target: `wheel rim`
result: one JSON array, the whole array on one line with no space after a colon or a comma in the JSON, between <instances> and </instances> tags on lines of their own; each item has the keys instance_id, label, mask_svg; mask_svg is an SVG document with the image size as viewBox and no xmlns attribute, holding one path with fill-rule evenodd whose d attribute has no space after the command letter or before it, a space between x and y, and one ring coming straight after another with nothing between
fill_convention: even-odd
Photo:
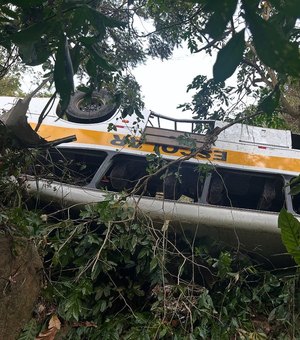
<instances>
[{"instance_id":1,"label":"wheel rim","mask_svg":"<svg viewBox=\"0 0 300 340\"><path fill-rule=\"evenodd\" d=\"M84 98L79 101L77 105L77 107L80 111L84 113L95 112L99 111L105 104L100 98L97 98L94 97L90 98Z\"/></svg>"}]
</instances>

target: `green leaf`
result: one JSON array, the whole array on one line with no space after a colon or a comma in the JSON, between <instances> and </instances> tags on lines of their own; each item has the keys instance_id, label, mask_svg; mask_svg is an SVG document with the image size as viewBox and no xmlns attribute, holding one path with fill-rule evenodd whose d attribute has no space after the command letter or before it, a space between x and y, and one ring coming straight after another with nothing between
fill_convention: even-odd
<instances>
[{"instance_id":1,"label":"green leaf","mask_svg":"<svg viewBox=\"0 0 300 340\"><path fill-rule=\"evenodd\" d=\"M96 31L95 37L87 37L86 40L91 40L96 37L97 41L101 41L105 36L106 32L107 27L115 28L113 27L121 28L125 27L125 23L115 19L107 16L103 14L97 10L87 5L83 5L78 7L73 10L73 14L71 18L72 28L76 30L78 27L83 26L85 22L92 26Z\"/></svg>"},{"instance_id":2,"label":"green leaf","mask_svg":"<svg viewBox=\"0 0 300 340\"><path fill-rule=\"evenodd\" d=\"M262 62L277 71L284 74L288 74L292 76L300 76L300 57L298 43L290 42L288 37L285 36L281 28L272 22L263 20L255 11L252 5L252 0L243 0L243 5L245 12L245 17L249 24L250 29L253 36L253 42L257 53Z\"/></svg>"},{"instance_id":3,"label":"green leaf","mask_svg":"<svg viewBox=\"0 0 300 340\"><path fill-rule=\"evenodd\" d=\"M19 54L23 62L27 65L34 66L38 64L38 59L37 54L34 43L29 43L23 44L22 43L18 44L19 52Z\"/></svg>"},{"instance_id":4,"label":"green leaf","mask_svg":"<svg viewBox=\"0 0 300 340\"><path fill-rule=\"evenodd\" d=\"M283 13L287 15L288 16L299 17L300 15L300 9L299 0L289 0L284 2L281 0L271 0L270 3Z\"/></svg>"},{"instance_id":5,"label":"green leaf","mask_svg":"<svg viewBox=\"0 0 300 340\"><path fill-rule=\"evenodd\" d=\"M284 209L282 209L279 215L278 221L278 225L281 230L281 236L283 243L288 251L293 257L296 263L300 265L300 222L290 213L289 213Z\"/></svg>"},{"instance_id":6,"label":"green leaf","mask_svg":"<svg viewBox=\"0 0 300 340\"><path fill-rule=\"evenodd\" d=\"M290 191L290 195L294 196L300 193L300 185L298 182L298 184L292 187Z\"/></svg>"},{"instance_id":7,"label":"green leaf","mask_svg":"<svg viewBox=\"0 0 300 340\"><path fill-rule=\"evenodd\" d=\"M25 326L19 336L17 340L30 340L35 339L39 331L39 328L36 320L35 319L31 319Z\"/></svg>"},{"instance_id":8,"label":"green leaf","mask_svg":"<svg viewBox=\"0 0 300 340\"><path fill-rule=\"evenodd\" d=\"M162 330L160 330L159 335L158 339L159 337L159 339L163 339L167 333L168 330L166 326L163 326Z\"/></svg>"},{"instance_id":9,"label":"green leaf","mask_svg":"<svg viewBox=\"0 0 300 340\"><path fill-rule=\"evenodd\" d=\"M70 50L70 54L72 62L74 73L76 74L79 68L79 67L81 60L81 54L82 46L78 44L77 44Z\"/></svg>"},{"instance_id":10,"label":"green leaf","mask_svg":"<svg viewBox=\"0 0 300 340\"><path fill-rule=\"evenodd\" d=\"M103 312L105 311L107 307L107 303L106 300L101 300L100 302L99 300L100 307L100 311Z\"/></svg>"},{"instance_id":11,"label":"green leaf","mask_svg":"<svg viewBox=\"0 0 300 340\"><path fill-rule=\"evenodd\" d=\"M19 44L26 44L27 42L31 42L38 41L41 37L52 25L50 22L44 21L43 22L39 22L32 25L28 27L13 34L12 34L11 38L14 43L18 45Z\"/></svg>"},{"instance_id":12,"label":"green leaf","mask_svg":"<svg viewBox=\"0 0 300 340\"><path fill-rule=\"evenodd\" d=\"M158 263L158 261L156 257L153 257L150 263L150 270L151 272L157 267Z\"/></svg>"},{"instance_id":13,"label":"green leaf","mask_svg":"<svg viewBox=\"0 0 300 340\"><path fill-rule=\"evenodd\" d=\"M295 195L299 194L300 192L300 175L298 175L298 176L294 178L292 180L291 179L289 184L290 186L290 195L294 196Z\"/></svg>"},{"instance_id":14,"label":"green leaf","mask_svg":"<svg viewBox=\"0 0 300 340\"><path fill-rule=\"evenodd\" d=\"M39 65L47 61L48 59L52 54L52 52L50 48L49 49L49 44L42 40L39 41L30 43L32 42L18 44L19 52L20 56L25 64L30 66L34 66Z\"/></svg>"},{"instance_id":15,"label":"green leaf","mask_svg":"<svg viewBox=\"0 0 300 340\"><path fill-rule=\"evenodd\" d=\"M226 46L222 48L219 52L215 63L213 67L213 72L215 82L220 82L224 81L232 75L241 61L242 59L245 46L244 35L244 28L243 30L235 34L229 41Z\"/></svg>"},{"instance_id":16,"label":"green leaf","mask_svg":"<svg viewBox=\"0 0 300 340\"><path fill-rule=\"evenodd\" d=\"M64 35L59 42L58 49L56 54L56 58L54 70L54 75L55 87L61 98L61 105L62 113L66 109L69 103L71 94L74 91L73 76L72 62L68 51L68 44L67 40Z\"/></svg>"},{"instance_id":17,"label":"green leaf","mask_svg":"<svg viewBox=\"0 0 300 340\"><path fill-rule=\"evenodd\" d=\"M81 37L77 40L79 41L84 45L92 45L98 42L100 41L98 40L101 40L98 34L97 36Z\"/></svg>"},{"instance_id":18,"label":"green leaf","mask_svg":"<svg viewBox=\"0 0 300 340\"><path fill-rule=\"evenodd\" d=\"M260 110L269 115L273 114L276 108L278 107L279 103L280 95L280 91L278 87L276 87L275 91L273 91L268 95L260 102L258 106L258 110Z\"/></svg>"},{"instance_id":19,"label":"green leaf","mask_svg":"<svg viewBox=\"0 0 300 340\"><path fill-rule=\"evenodd\" d=\"M138 239L136 234L133 234L131 238L131 249L130 249L132 253L134 252L138 242Z\"/></svg>"},{"instance_id":20,"label":"green leaf","mask_svg":"<svg viewBox=\"0 0 300 340\"><path fill-rule=\"evenodd\" d=\"M83 6L82 11L83 9L88 21L89 19L91 23L100 33L105 27L109 27L114 28L112 27L124 28L126 25L126 23L107 16L101 13L95 9L89 6Z\"/></svg>"},{"instance_id":21,"label":"green leaf","mask_svg":"<svg viewBox=\"0 0 300 340\"><path fill-rule=\"evenodd\" d=\"M90 94L91 93L91 89L90 88L83 85L81 85L77 87L77 90L83 92L87 94Z\"/></svg>"},{"instance_id":22,"label":"green leaf","mask_svg":"<svg viewBox=\"0 0 300 340\"><path fill-rule=\"evenodd\" d=\"M43 4L44 0L25 0L27 1L21 0L12 0L8 2L14 5L24 8L28 8L37 6L41 6Z\"/></svg>"},{"instance_id":23,"label":"green leaf","mask_svg":"<svg viewBox=\"0 0 300 340\"><path fill-rule=\"evenodd\" d=\"M95 62L90 58L87 62L85 66L86 71L90 77L96 76L95 75L97 72L97 66Z\"/></svg>"},{"instance_id":24,"label":"green leaf","mask_svg":"<svg viewBox=\"0 0 300 340\"><path fill-rule=\"evenodd\" d=\"M18 14L16 12L5 6L1 6L0 11L6 15L11 18L18 19Z\"/></svg>"},{"instance_id":25,"label":"green leaf","mask_svg":"<svg viewBox=\"0 0 300 340\"><path fill-rule=\"evenodd\" d=\"M217 39L221 38L224 32L229 21L232 17L236 9L237 4L237 0L216 0L210 2L209 7L210 11L213 11L213 13L210 17L206 25L205 30L213 39Z\"/></svg>"},{"instance_id":26,"label":"green leaf","mask_svg":"<svg viewBox=\"0 0 300 340\"><path fill-rule=\"evenodd\" d=\"M94 46L85 45L93 60L97 65L98 66L105 70L110 71L115 71L116 69L105 60L99 53L96 48L92 47Z\"/></svg>"}]
</instances>

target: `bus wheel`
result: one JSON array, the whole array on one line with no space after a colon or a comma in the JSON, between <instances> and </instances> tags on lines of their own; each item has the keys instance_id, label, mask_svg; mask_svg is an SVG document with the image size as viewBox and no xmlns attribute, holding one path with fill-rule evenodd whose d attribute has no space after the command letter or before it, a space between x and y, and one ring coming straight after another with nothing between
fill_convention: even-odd
<instances>
[{"instance_id":1,"label":"bus wheel","mask_svg":"<svg viewBox=\"0 0 300 340\"><path fill-rule=\"evenodd\" d=\"M66 111L66 114L69 121L81 123L92 123L103 122L111 118L117 110L118 106L113 100L113 98L108 91L102 89L98 92L94 91L91 96L84 93L85 92L78 91L71 97L69 105Z\"/></svg>"}]
</instances>

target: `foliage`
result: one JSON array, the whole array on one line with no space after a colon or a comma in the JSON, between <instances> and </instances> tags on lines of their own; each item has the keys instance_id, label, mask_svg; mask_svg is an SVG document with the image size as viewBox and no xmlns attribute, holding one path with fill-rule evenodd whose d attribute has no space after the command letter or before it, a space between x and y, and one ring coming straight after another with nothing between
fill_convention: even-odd
<instances>
[{"instance_id":1,"label":"foliage","mask_svg":"<svg viewBox=\"0 0 300 340\"><path fill-rule=\"evenodd\" d=\"M299 272L277 272L268 271L246 255L217 245L208 240L197 239L192 242L187 238L180 237L176 239L165 230L153 229L152 221L127 204L122 195L117 197L108 195L106 200L96 205L88 206L78 214L65 210L58 211L48 205L42 210L35 210L35 201L27 200L18 183L14 188L19 188L20 200L16 201L11 200L9 205L1 205L1 225L5 225L4 233L25 235L35 242L44 258L45 284L43 295L36 309L36 315L21 333L20 338L25 339L32 335L56 333L57 326L53 331L47 315L57 315L62 326L59 334L66 339L107 339L112 338L167 339L248 338L255 337L280 339L300 336L298 326L300 309L299 300ZM5 182L13 167L28 166L28 159L32 164L34 155L28 154L11 165L8 151L2 158L2 165L6 163L1 181Z\"/></svg>"},{"instance_id":2,"label":"foliage","mask_svg":"<svg viewBox=\"0 0 300 340\"><path fill-rule=\"evenodd\" d=\"M31 319L24 328L18 338L18 340L31 340L35 338L38 333L39 329L39 327L37 322L35 319Z\"/></svg>"},{"instance_id":3,"label":"foliage","mask_svg":"<svg viewBox=\"0 0 300 340\"><path fill-rule=\"evenodd\" d=\"M81 214L82 222L74 226L71 221L66 221L63 228L59 227L53 234L53 238L49 238L53 253L51 268L52 279L58 278L54 288L60 292L58 297L60 301L59 306L60 315L69 320L88 319L92 317L97 322L101 321L101 314L105 312L117 313L127 306L127 299L138 302L144 294L144 290L149 286L158 282L155 267L151 261L155 256L153 252L153 236L151 230L145 233L146 226L136 223L132 218L133 211L126 207L125 202L116 202L108 200L98 204L94 207L90 207ZM94 303L93 309L88 308ZM72 248L68 247L72 241Z\"/></svg>"},{"instance_id":4,"label":"foliage","mask_svg":"<svg viewBox=\"0 0 300 340\"><path fill-rule=\"evenodd\" d=\"M163 36L170 35L180 43L185 40L192 54L204 51L210 55L214 52L217 56L213 69L213 79L204 79L201 75L197 75L188 89L195 91L192 103L180 106L194 112L198 118L207 119L207 117L214 119L234 118L237 114L242 116L249 106L247 97L253 97L251 104L257 105L257 101L265 91L272 92L277 86L279 91L277 105L272 106L272 113L278 116L278 110L282 113L281 117L294 129L298 130L299 108L295 103L296 93L293 89L299 78L299 20L299 11L297 1L253 1L247 0L239 1L231 0L210 2L203 0L198 0L174 5L174 1L149 1L155 23L162 25L162 19L168 23L164 26ZM223 81L235 73L237 80L237 86L226 88ZM273 120L267 119L269 124ZM257 123L265 123L258 120Z\"/></svg>"},{"instance_id":5,"label":"foliage","mask_svg":"<svg viewBox=\"0 0 300 340\"><path fill-rule=\"evenodd\" d=\"M300 223L296 217L289 213L284 209L282 209L279 215L278 221L278 225L281 230L281 235L282 241L285 246L287 250L293 257L296 263L300 266ZM300 193L300 187L299 183L300 177L298 176L291 180L289 184L290 186L290 193L293 198Z\"/></svg>"},{"instance_id":6,"label":"foliage","mask_svg":"<svg viewBox=\"0 0 300 340\"><path fill-rule=\"evenodd\" d=\"M5 68L5 73L18 62L28 66L42 65L47 76L52 75L56 90L61 98L61 106L63 110L67 107L70 97L74 89L73 77L76 73L83 79L88 79L89 92L105 87L116 93L116 101L125 102L124 111L129 114L137 108L138 115L142 105L138 88L133 86L130 94L117 90L128 82L129 74L128 69L146 60L146 56L158 56L163 59L169 57L176 42L165 41L157 34L152 34L147 38L141 37L134 21L137 16L142 20L149 18L149 12L143 2L118 1L57 0L51 1L37 0L28 2L20 1L0 2L0 14L1 20L0 29L2 36L0 43L6 54L15 56L12 64L8 63ZM129 109L127 104L134 99L134 105Z\"/></svg>"},{"instance_id":7,"label":"foliage","mask_svg":"<svg viewBox=\"0 0 300 340\"><path fill-rule=\"evenodd\" d=\"M208 100L207 88L220 86L220 90L213 90L211 99L215 96L217 91L232 95L243 106L242 99L256 90L257 86L266 87L271 91L280 83L280 109L289 116L297 116L297 107L286 103L286 89L287 79L298 79L300 74L298 46L299 34L298 20L299 14L297 0L285 1L231 0L211 2L204 0L182 2L154 0L145 1L92 1L80 0L73 2L65 0L46 2L42 0L31 2L1 2L0 7L2 39L0 43L8 53L14 49L26 65L44 65L46 72L53 74L56 88L62 99L62 108L66 107L73 88L73 74L88 75L90 91L102 87L116 88L123 78L128 76L128 69L144 61L148 55L164 58L170 57L174 48L187 43L192 54L204 51L211 54L214 50L218 55L214 67L214 79L199 83L196 77L190 89L200 90L195 96L192 104L188 108L201 115L207 116L211 106ZM135 99L134 109L127 107L128 100L124 94L125 113L130 113L142 105L138 96L139 88L135 87L135 94L129 94L129 102ZM237 88L225 90L222 82L232 75L238 69L238 83ZM135 18L153 25L154 31L143 34L135 23ZM215 114L209 116L224 118L224 109L214 108ZM242 108L237 104L225 116L241 112ZM207 98L202 103L201 98Z\"/></svg>"},{"instance_id":8,"label":"foliage","mask_svg":"<svg viewBox=\"0 0 300 340\"><path fill-rule=\"evenodd\" d=\"M252 118L245 119L245 122L250 125L276 129L281 129L288 130L290 127L287 123L283 118L283 117L280 113L276 112L274 112L274 113L270 115L270 114L263 113ZM237 115L236 118L242 117L249 116L255 113L257 109L256 105L252 105L247 107L242 114Z\"/></svg>"},{"instance_id":9,"label":"foliage","mask_svg":"<svg viewBox=\"0 0 300 340\"><path fill-rule=\"evenodd\" d=\"M54 2L50 5L42 1L36 1L34 4L21 2L13 3L6 3L1 5L1 14L4 19L2 25L1 30L5 32L1 45L9 50L13 46L17 46L20 57L25 64L32 66L38 65L46 62L54 55L56 56L53 71L56 88L62 97L63 101L67 101L72 91L74 66L76 71L76 65L80 59L80 51L82 47L89 51L91 64L96 60L102 68L109 69L110 67L106 60L93 49L92 44L85 40L92 40L93 36L99 36L103 38L106 33L106 27L120 27L125 26L121 21L111 18L97 11L96 7L87 5L85 1L73 4L66 1L60 1ZM91 35L91 38L82 39L85 35ZM75 43L72 49L68 46Z\"/></svg>"},{"instance_id":10,"label":"foliage","mask_svg":"<svg viewBox=\"0 0 300 340\"><path fill-rule=\"evenodd\" d=\"M182 339L231 338L235 336L270 338L279 339L283 337L298 336L296 324L299 320L300 307L297 303L297 291L299 284L299 278L297 274L290 276L272 274L254 263L245 255L232 251L220 250L214 245L203 240L197 240L194 247L182 240L175 242L160 231L152 229L147 220L135 216L122 200L117 203L108 196L108 200L94 206L88 206L81 212L79 220L64 219L54 224L49 214L47 224L40 228L38 234L44 241L44 254L47 260L46 270L49 281L43 294L50 305L55 303L57 313L66 325L65 339L77 338L102 339L116 338L133 339L172 338Z\"/></svg>"},{"instance_id":11,"label":"foliage","mask_svg":"<svg viewBox=\"0 0 300 340\"><path fill-rule=\"evenodd\" d=\"M0 95L3 96L7 96L20 97L24 96L24 94L20 89L21 87L20 78L17 74L16 76L6 76L0 80Z\"/></svg>"},{"instance_id":12,"label":"foliage","mask_svg":"<svg viewBox=\"0 0 300 340\"><path fill-rule=\"evenodd\" d=\"M218 53L216 61L213 69L214 75L214 79L216 82L220 82L224 81L232 75L237 67L240 63L242 58L245 46L244 37L244 29L232 37L224 48ZM223 66L227 63L226 67Z\"/></svg>"},{"instance_id":13,"label":"foliage","mask_svg":"<svg viewBox=\"0 0 300 340\"><path fill-rule=\"evenodd\" d=\"M294 258L296 263L300 265L300 222L290 213L283 209L280 213L278 223L279 227L281 230L281 234L282 240L287 250Z\"/></svg>"},{"instance_id":14,"label":"foliage","mask_svg":"<svg viewBox=\"0 0 300 340\"><path fill-rule=\"evenodd\" d=\"M200 119L217 119L222 120L227 118L226 106L227 108L230 102L230 98L233 94L233 87L225 87L225 83L218 83L213 79L207 79L207 77L199 75L200 76L195 77L192 83L188 86L187 90L197 90L198 92L194 95L191 103L181 105L178 107L183 108L184 111L189 110L194 110L195 118Z\"/></svg>"},{"instance_id":15,"label":"foliage","mask_svg":"<svg viewBox=\"0 0 300 340\"><path fill-rule=\"evenodd\" d=\"M268 271L246 255L226 248L221 250L216 245L203 240L176 239L165 230L154 229L151 220L126 203L124 196L108 196L104 202L86 207L79 216L67 210L58 211L50 206L37 210L37 202L27 198L19 179L24 169L33 162L34 154L26 151L12 151L10 137L1 133L1 168L0 189L1 227L5 233L25 235L36 243L44 259L46 284L43 293L44 314L40 313L27 325L20 337L37 336L49 315L57 314L63 325L61 333L67 339L135 339L168 339L299 338L299 272L289 273ZM66 107L73 88L73 73L90 75L88 91L102 87L113 88L125 114L139 113L141 105L138 85L128 73L128 67L145 60L146 55L168 58L174 47L186 42L192 53L217 50L218 54L214 68L214 80L197 75L188 90L197 90L192 103L183 107L194 110L198 118L232 118L238 106L231 107L230 98L237 95L239 99L253 91L265 116L270 118L278 103L289 115L295 112L285 102L286 83L290 86L299 78L298 27L299 7L297 1L254 1L250 0L198 1L97 1L40 0L22 1L15 0L8 2L0 1L1 28L2 36L0 44L10 53L14 48L25 65L42 65L53 75L56 89L62 100L62 108ZM279 223L287 249L299 260L299 222L283 210ZM155 32L147 34L148 42L146 51L133 22L136 15L153 21ZM237 68L238 88L226 87L224 81L234 73ZM149 171L155 171L162 161L158 154L149 165Z\"/></svg>"},{"instance_id":16,"label":"foliage","mask_svg":"<svg viewBox=\"0 0 300 340\"><path fill-rule=\"evenodd\" d=\"M21 90L21 82L22 76L21 74L24 69L17 61L18 58L15 51L11 51L9 54L5 49L0 47L0 96L22 96L23 94Z\"/></svg>"}]
</instances>

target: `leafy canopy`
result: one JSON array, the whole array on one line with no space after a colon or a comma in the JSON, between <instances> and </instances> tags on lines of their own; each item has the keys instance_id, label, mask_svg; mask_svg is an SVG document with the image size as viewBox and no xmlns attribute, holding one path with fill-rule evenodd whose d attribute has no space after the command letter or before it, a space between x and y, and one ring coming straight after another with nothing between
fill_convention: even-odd
<instances>
[{"instance_id":1,"label":"leafy canopy","mask_svg":"<svg viewBox=\"0 0 300 340\"><path fill-rule=\"evenodd\" d=\"M217 57L213 70L214 82L219 86L238 69L238 88L226 90L223 96L228 96L228 92L237 93L253 91L261 96L256 84L267 86L271 92L278 83L285 84L287 77L299 78L300 73L299 42L299 28L296 24L300 14L297 0L284 1L274 0L269 1L251 0L201 0L177 1L172 0L124 1L55 0L7 1L1 0L0 5L0 26L1 36L0 43L8 52L17 47L18 54L24 64L32 66L43 65L47 73L53 75L56 89L62 100L62 108L66 107L73 89L73 74L88 75L90 91L104 86L115 89L122 78L129 75L129 69L146 60L147 56L169 58L173 49L186 43L193 54L204 50L208 53L217 51ZM153 26L153 32L140 33L145 29L138 29L137 22L149 21ZM201 100L212 93L200 93L205 83L189 88L199 90ZM198 100L189 107L198 114ZM208 105L204 107L207 112L211 109ZM140 105L139 97L133 96Z\"/></svg>"},{"instance_id":2,"label":"leafy canopy","mask_svg":"<svg viewBox=\"0 0 300 340\"><path fill-rule=\"evenodd\" d=\"M272 110L268 107L265 116L272 115L277 110L284 114L294 118L299 116L299 112L294 95L291 101L292 85L299 81L300 69L299 44L299 4L297 0L286 1L272 0L268 1L252 0L221 0L211 1L207 0L175 1L163 1L153 0L148 2L150 10L155 22L156 26L161 28L161 35L167 39L176 40L177 44L185 42L192 53L204 52L218 54L213 69L213 79L204 79L202 75L197 75L187 90L195 92L192 102L181 106L192 111L200 118L224 119L248 112L247 104L243 104L243 99L250 96L255 104L277 88L277 95L270 98ZM226 87L224 81L236 72L238 84L234 87ZM260 122L270 124L274 119L264 118Z\"/></svg>"},{"instance_id":3,"label":"leafy canopy","mask_svg":"<svg viewBox=\"0 0 300 340\"><path fill-rule=\"evenodd\" d=\"M9 54L12 50L17 50L18 61L30 66L43 65L46 75L51 75L54 79L56 91L61 97L63 109L67 107L70 96L74 90L73 78L75 74L84 77L88 76L90 91L102 87L110 87L114 84L113 89L132 78L128 72L128 68L144 61L147 54L152 55L158 55L163 58L169 55L170 51L159 40L152 37L146 49L132 29L133 19L136 11L141 18L146 18L145 9L138 7L136 8L123 1L51 0L34 0L30 1L0 1L0 29L1 35L0 44Z\"/></svg>"}]
</instances>

